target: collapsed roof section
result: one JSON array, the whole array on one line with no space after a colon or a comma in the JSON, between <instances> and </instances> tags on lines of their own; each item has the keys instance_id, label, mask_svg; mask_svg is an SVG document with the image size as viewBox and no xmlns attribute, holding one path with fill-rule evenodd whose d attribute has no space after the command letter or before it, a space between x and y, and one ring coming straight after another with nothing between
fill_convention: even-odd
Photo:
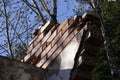
<instances>
[{"instance_id":1,"label":"collapsed roof section","mask_svg":"<svg viewBox=\"0 0 120 80\"><path fill-rule=\"evenodd\" d=\"M90 37L88 41L85 43L90 43L90 44L95 45L94 47L92 47L89 45L89 47L87 47L87 51L90 53L85 53L91 56L94 56L94 51L99 50L95 46L100 46L103 42L103 38L101 34L100 26L99 21L100 23L99 19L93 16L86 13L82 16L74 16L73 18L66 20L59 25L57 25L50 21L45 24L45 25L40 27L40 28L35 30L34 34L35 36L31 42L30 41L29 47L27 51L27 55L24 57L23 61L27 63L31 64L37 67L46 68L48 68L62 52L71 41L71 40L79 34L82 29L87 30L91 30L91 31L90 35L88 32L88 37ZM91 51L92 48L93 50L93 52L89 52ZM67 54L69 53L64 53Z\"/></svg>"}]
</instances>

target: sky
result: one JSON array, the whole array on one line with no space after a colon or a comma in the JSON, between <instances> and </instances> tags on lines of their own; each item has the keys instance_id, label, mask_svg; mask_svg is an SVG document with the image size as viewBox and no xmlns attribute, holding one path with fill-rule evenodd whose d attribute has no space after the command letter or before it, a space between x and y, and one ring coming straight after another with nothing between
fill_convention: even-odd
<instances>
[{"instance_id":1,"label":"sky","mask_svg":"<svg viewBox=\"0 0 120 80\"><path fill-rule=\"evenodd\" d=\"M57 7L58 5L58 12L57 10L58 15L57 13L57 19L59 23L60 23L69 18L75 15L75 13L73 11L74 8L78 6L78 4L73 0L66 0L68 2L64 2L66 1L64 0L58 0ZM1 45L5 43L3 42L7 39L3 36L4 35L0 36L0 41ZM0 48L0 54L3 50L4 52L3 48ZM34 29L35 29L39 26L35 26ZM36 20L32 19L34 23L34 21ZM5 36L5 31L4 34ZM31 16L31 18L32 18L32 17ZM34 30L33 29L33 31L34 31ZM31 33L32 33L32 32L31 31ZM7 46L7 45L6 44L6 46ZM1 49L2 49L2 50L1 51ZM3 55L4 55L4 54L3 53Z\"/></svg>"},{"instance_id":2,"label":"sky","mask_svg":"<svg viewBox=\"0 0 120 80\"><path fill-rule=\"evenodd\" d=\"M77 4L74 0L67 0L67 2L63 2L66 0L58 0L58 13L57 17L59 18L57 18L59 22L61 22L67 19L68 18L69 18L75 15L74 11L73 13L73 8L77 7L78 6L78 2Z\"/></svg>"}]
</instances>

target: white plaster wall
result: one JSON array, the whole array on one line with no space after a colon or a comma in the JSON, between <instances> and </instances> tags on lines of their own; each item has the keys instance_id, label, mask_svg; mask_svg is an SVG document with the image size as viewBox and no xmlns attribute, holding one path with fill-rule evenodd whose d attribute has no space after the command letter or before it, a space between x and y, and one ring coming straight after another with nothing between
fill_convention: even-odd
<instances>
[{"instance_id":1,"label":"white plaster wall","mask_svg":"<svg viewBox=\"0 0 120 80\"><path fill-rule=\"evenodd\" d=\"M73 39L66 47L62 52L60 56L61 58L61 60L60 69L72 69L74 62L74 58L77 51L80 43L78 42L76 37L74 38Z\"/></svg>"},{"instance_id":2,"label":"white plaster wall","mask_svg":"<svg viewBox=\"0 0 120 80\"><path fill-rule=\"evenodd\" d=\"M81 30L78 35L74 37L71 41L61 53L60 56L58 56L56 60L55 59L54 63L50 68L49 73L48 71L48 76L47 80L68 80L69 78L70 72L73 67L74 63L74 58L80 44L81 38L83 34L83 30Z\"/></svg>"}]
</instances>

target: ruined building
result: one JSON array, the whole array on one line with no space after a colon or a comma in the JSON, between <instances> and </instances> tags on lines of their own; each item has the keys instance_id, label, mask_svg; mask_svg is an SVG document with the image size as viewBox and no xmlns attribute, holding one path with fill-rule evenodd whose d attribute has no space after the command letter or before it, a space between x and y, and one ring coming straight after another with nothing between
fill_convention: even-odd
<instances>
[{"instance_id":1,"label":"ruined building","mask_svg":"<svg viewBox=\"0 0 120 80\"><path fill-rule=\"evenodd\" d=\"M16 60L11 60L7 58L0 57L0 80L92 80L92 71L95 65L95 59L96 55L99 50L100 46L102 45L104 40L100 29L100 22L98 18L89 14L86 13L82 16L75 16L72 18L64 21L59 25L60 24L55 24L51 21L48 22L44 25L34 31L34 35L35 35L33 39L30 43L26 55L22 61L23 63L15 61Z\"/></svg>"},{"instance_id":2,"label":"ruined building","mask_svg":"<svg viewBox=\"0 0 120 80\"><path fill-rule=\"evenodd\" d=\"M52 22L48 22L43 26L42 26L38 29L35 30L34 35L35 35L34 39L30 42L27 54L24 58L23 61L29 64L31 64L37 67L46 69L47 71L48 69L47 80L88 80L92 80L92 76L91 73L95 65L95 59L96 55L99 50L100 47L103 43L103 39L102 34L100 28L100 22L98 18L89 14L86 13L82 16L74 16L73 18L66 20L59 25L57 25Z\"/></svg>"}]
</instances>

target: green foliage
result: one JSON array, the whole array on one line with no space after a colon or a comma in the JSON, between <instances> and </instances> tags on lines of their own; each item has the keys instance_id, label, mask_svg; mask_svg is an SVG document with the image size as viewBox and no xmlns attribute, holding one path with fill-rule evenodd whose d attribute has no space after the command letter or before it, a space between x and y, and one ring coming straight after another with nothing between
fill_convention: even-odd
<instances>
[{"instance_id":1,"label":"green foliage","mask_svg":"<svg viewBox=\"0 0 120 80\"><path fill-rule=\"evenodd\" d=\"M115 61L117 65L115 66L118 68L120 68L120 58L119 60L120 54L119 55L120 51L120 39L119 41L120 37L120 20L119 22L120 18L120 3L118 2L101 2L101 5L100 5L102 9L101 14L103 18L104 22L104 28L105 26L106 33L110 39L110 41L112 44L113 49L114 51ZM97 59L95 69L93 71L93 80L112 80L112 77L111 77L109 64L107 58L106 52L104 48L104 45L101 50L100 48L100 51L97 56L96 61ZM89 5L88 1L87 3L81 3L81 0L77 0L80 4L81 5L80 7L81 7L85 10L85 12L91 12L89 13L95 14L95 13L91 7L87 7L89 8L86 10L83 7L85 5ZM81 13L81 8L80 8L77 10L79 11L75 11L76 15L77 14Z\"/></svg>"},{"instance_id":2,"label":"green foliage","mask_svg":"<svg viewBox=\"0 0 120 80\"><path fill-rule=\"evenodd\" d=\"M19 44L18 43L15 49L15 53L14 51L15 57L18 61L19 60L23 59L26 54L26 50L24 49L23 45Z\"/></svg>"},{"instance_id":3,"label":"green foliage","mask_svg":"<svg viewBox=\"0 0 120 80\"><path fill-rule=\"evenodd\" d=\"M120 44L119 46L120 42L120 39L119 41L120 37L120 20L119 22L120 18L120 4L117 2L114 2L110 3L104 3L103 6L103 13L102 14L105 21L105 26L107 33L107 34L110 38L110 40L114 49L114 53L116 57L117 60L115 60L120 62L120 59L117 59L117 57L120 57L120 53L119 55L120 51ZM120 66L120 63L117 65Z\"/></svg>"},{"instance_id":4,"label":"green foliage","mask_svg":"<svg viewBox=\"0 0 120 80\"><path fill-rule=\"evenodd\" d=\"M104 21L104 25L106 32L110 39L110 41L112 44L113 49L114 51L115 61L117 65L114 65L118 68L120 68L120 58L119 60L120 54L119 54L120 52L120 47L119 43L120 45L120 39L119 41L120 37L120 21L119 23L120 17L120 10L119 3L115 2L108 2L110 3L106 2L105 4L105 2L101 5L102 7L102 16ZM110 69L108 65L109 65L108 60L107 62L106 51L105 53L104 49L103 49L98 53L96 66L93 72L93 80L112 80L110 73Z\"/></svg>"},{"instance_id":5,"label":"green foliage","mask_svg":"<svg viewBox=\"0 0 120 80\"><path fill-rule=\"evenodd\" d=\"M101 48L100 51L97 56L96 61L97 59L95 69L93 71L93 80L112 80L110 72L110 69L108 65L110 64L108 63L106 53L104 48Z\"/></svg>"}]
</instances>

